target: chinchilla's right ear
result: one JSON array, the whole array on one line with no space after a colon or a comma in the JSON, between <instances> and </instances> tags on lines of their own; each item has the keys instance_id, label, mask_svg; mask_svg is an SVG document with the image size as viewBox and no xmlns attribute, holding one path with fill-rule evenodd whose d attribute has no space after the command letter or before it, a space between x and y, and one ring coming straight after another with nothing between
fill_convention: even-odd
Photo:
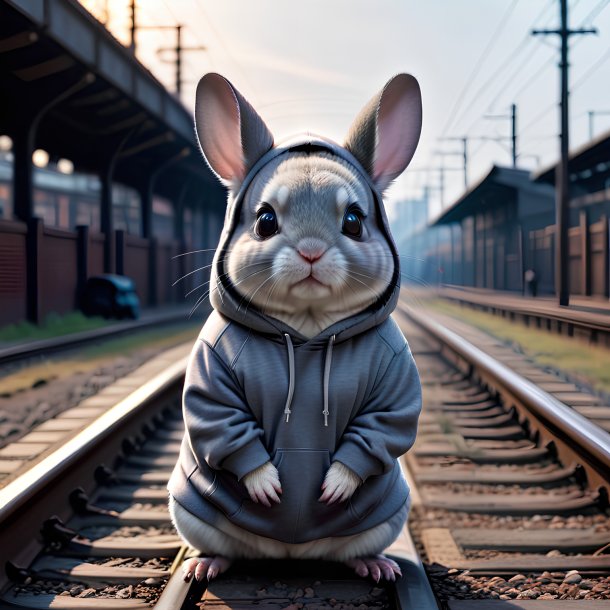
<instances>
[{"instance_id":1,"label":"chinchilla's right ear","mask_svg":"<svg viewBox=\"0 0 610 610\"><path fill-rule=\"evenodd\" d=\"M261 118L243 96L221 74L209 73L202 77L197 87L195 111L195 124L200 146L208 164L224 184L234 190L238 188L249 170L259 158L273 147L273 136Z\"/></svg>"}]
</instances>

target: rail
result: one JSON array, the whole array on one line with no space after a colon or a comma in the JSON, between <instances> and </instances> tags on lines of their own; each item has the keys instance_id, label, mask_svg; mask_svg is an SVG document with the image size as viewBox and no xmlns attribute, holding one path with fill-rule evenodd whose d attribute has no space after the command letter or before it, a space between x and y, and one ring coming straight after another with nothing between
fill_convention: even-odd
<instances>
[{"instance_id":1,"label":"rail","mask_svg":"<svg viewBox=\"0 0 610 610\"><path fill-rule=\"evenodd\" d=\"M138 414L150 403L157 400L181 381L186 369L187 357L169 367L122 400L54 452L36 464L22 475L0 490L0 530L13 518L17 511L30 508L40 494L44 492L84 458L92 449L103 445L131 418Z\"/></svg>"},{"instance_id":2,"label":"rail","mask_svg":"<svg viewBox=\"0 0 610 610\"><path fill-rule=\"evenodd\" d=\"M568 445L576 446L581 457L604 481L610 480L610 436L600 428L531 382L496 360L455 333L412 309L402 307L400 311L477 370L496 390L509 394L549 429L551 433Z\"/></svg>"},{"instance_id":3,"label":"rail","mask_svg":"<svg viewBox=\"0 0 610 610\"><path fill-rule=\"evenodd\" d=\"M181 308L179 311L174 310L150 316L136 321L120 322L92 330L79 332L52 338L25 342L6 347L0 348L0 365L44 354L48 354L84 345L93 341L116 337L124 334L158 325L181 321L186 319L188 311Z\"/></svg>"}]
</instances>

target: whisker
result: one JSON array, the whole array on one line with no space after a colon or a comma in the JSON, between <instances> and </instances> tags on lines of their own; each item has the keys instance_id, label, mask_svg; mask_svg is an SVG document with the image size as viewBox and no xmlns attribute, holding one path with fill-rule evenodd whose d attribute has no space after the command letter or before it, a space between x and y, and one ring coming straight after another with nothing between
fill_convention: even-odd
<instances>
[{"instance_id":1,"label":"whisker","mask_svg":"<svg viewBox=\"0 0 610 610\"><path fill-rule=\"evenodd\" d=\"M254 297L259 290L269 281L275 276L276 276L282 273L282 272L283 271L279 270L270 275L252 294L250 298L246 307L245 312L247 312L250 305L251 304ZM238 310L239 312L239 308L238 306Z\"/></svg>"},{"instance_id":2,"label":"whisker","mask_svg":"<svg viewBox=\"0 0 610 610\"><path fill-rule=\"evenodd\" d=\"M200 267L187 273L172 283L172 287L179 283L181 281L197 272L204 270L212 266L215 263L210 263L210 264Z\"/></svg>"}]
</instances>

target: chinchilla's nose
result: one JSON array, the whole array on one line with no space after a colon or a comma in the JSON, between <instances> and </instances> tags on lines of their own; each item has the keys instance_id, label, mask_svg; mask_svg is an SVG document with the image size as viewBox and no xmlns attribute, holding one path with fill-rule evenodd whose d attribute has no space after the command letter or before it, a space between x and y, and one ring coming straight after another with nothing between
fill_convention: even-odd
<instances>
[{"instance_id":1,"label":"chinchilla's nose","mask_svg":"<svg viewBox=\"0 0 610 610\"><path fill-rule=\"evenodd\" d=\"M297 245L296 249L300 256L308 262L312 264L321 258L327 249L327 245L323 240L312 238L307 238L299 241Z\"/></svg>"}]
</instances>

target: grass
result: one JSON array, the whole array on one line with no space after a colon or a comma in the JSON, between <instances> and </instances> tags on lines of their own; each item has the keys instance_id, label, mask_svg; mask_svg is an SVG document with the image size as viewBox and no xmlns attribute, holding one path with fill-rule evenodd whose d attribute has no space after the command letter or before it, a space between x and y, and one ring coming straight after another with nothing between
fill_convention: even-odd
<instances>
[{"instance_id":1,"label":"grass","mask_svg":"<svg viewBox=\"0 0 610 610\"><path fill-rule=\"evenodd\" d=\"M53 313L48 315L42 324L38 325L24 321L0 328L0 341L5 342L15 342L46 339L63 335L90 330L107 325L110 322L100 317L88 317L80 312L73 312L62 316Z\"/></svg>"},{"instance_id":2,"label":"grass","mask_svg":"<svg viewBox=\"0 0 610 610\"><path fill-rule=\"evenodd\" d=\"M472 325L503 341L516 345L526 355L542 366L549 366L570 376L576 381L581 381L601 392L610 393L610 349L590 344L576 338L570 338L539 329L526 326L519 322L513 322L492 314L451 303L441 299L425 299L422 304L426 306Z\"/></svg>"}]
</instances>

